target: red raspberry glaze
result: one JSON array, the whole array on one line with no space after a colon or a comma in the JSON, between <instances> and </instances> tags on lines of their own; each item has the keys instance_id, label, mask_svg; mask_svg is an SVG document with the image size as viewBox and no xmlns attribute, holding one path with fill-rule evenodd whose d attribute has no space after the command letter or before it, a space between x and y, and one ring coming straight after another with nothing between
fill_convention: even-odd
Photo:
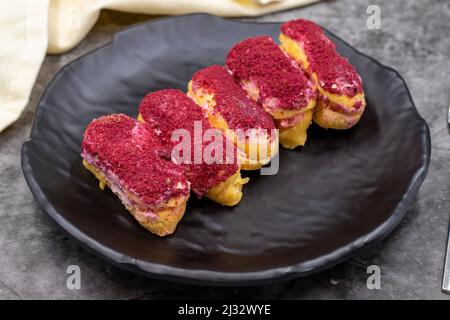
<instances>
[{"instance_id":1,"label":"red raspberry glaze","mask_svg":"<svg viewBox=\"0 0 450 320\"><path fill-rule=\"evenodd\" d=\"M339 94L344 94L351 97L363 92L361 79L352 65L336 51L336 46L331 40L327 38L322 29L317 25L309 20L299 19L284 23L281 27L282 33L290 38L300 42L304 49L310 63L310 68L309 73L313 72L317 74L319 85L328 92Z\"/></svg>"},{"instance_id":2,"label":"red raspberry glaze","mask_svg":"<svg viewBox=\"0 0 450 320\"><path fill-rule=\"evenodd\" d=\"M89 157L95 159L95 163L90 164L112 173L117 177L125 190L131 191L147 205L154 206L173 197L189 195L189 187L182 169L169 161L162 158L168 152L161 145L158 138L154 134L149 126L122 114L116 114L101 117L92 121L86 129L82 145L83 158ZM182 188L177 187L181 182Z\"/></svg>"},{"instance_id":3,"label":"red raspberry glaze","mask_svg":"<svg viewBox=\"0 0 450 320\"><path fill-rule=\"evenodd\" d=\"M251 129L264 129L270 135L275 126L271 116L267 113L254 101L247 96L246 91L241 88L225 68L217 65L214 65L203 69L195 73L192 79L192 84L194 92L201 89L209 93L214 94L216 104L215 109L226 121L229 128L233 130L240 129L244 131Z\"/></svg>"},{"instance_id":4,"label":"red raspberry glaze","mask_svg":"<svg viewBox=\"0 0 450 320\"><path fill-rule=\"evenodd\" d=\"M234 45L228 54L226 61L226 65L231 71L234 77L238 82L249 81L255 81L260 91L260 101L264 106L265 100L274 98L279 101L278 108L287 109L300 109L306 107L309 101L317 96L312 83L294 61L289 58L274 42L269 36L257 36L259 37L250 38Z\"/></svg>"},{"instance_id":5,"label":"red raspberry glaze","mask_svg":"<svg viewBox=\"0 0 450 320\"><path fill-rule=\"evenodd\" d=\"M204 116L201 108L181 91L172 89L167 89L154 92L146 96L141 103L139 107L139 112L145 122L151 126L159 136L164 145L172 148L180 142L178 141L171 141L171 137L174 130L181 129L185 129L190 133L191 139L191 159L190 163L181 163L184 169L193 190L200 197L213 187L224 181L239 170L236 154L236 149L232 142L228 144L228 148L232 147L232 155L233 159L228 159L227 165L226 143L226 139L218 129L215 133L222 137L223 145L223 160L221 164L216 163L208 164L202 159L201 163L194 163L195 152L200 155L211 142L202 140L201 151L197 149L194 140L194 121L200 121L203 133L208 129L214 130Z\"/></svg>"}]
</instances>

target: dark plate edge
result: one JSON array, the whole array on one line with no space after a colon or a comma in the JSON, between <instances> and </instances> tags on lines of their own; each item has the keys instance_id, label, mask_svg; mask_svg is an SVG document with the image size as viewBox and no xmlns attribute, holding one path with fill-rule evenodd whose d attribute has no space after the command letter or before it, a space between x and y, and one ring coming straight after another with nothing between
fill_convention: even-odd
<instances>
[{"instance_id":1,"label":"dark plate edge","mask_svg":"<svg viewBox=\"0 0 450 320\"><path fill-rule=\"evenodd\" d=\"M287 267L283 267L261 271L240 273L236 272L227 273L205 270L190 270L166 266L137 260L114 251L104 246L82 233L65 220L46 199L45 195L34 179L27 152L28 145L37 134L37 125L43 112L40 107L36 112L31 129L30 140L23 144L21 150L21 166L26 181L35 199L44 210L70 237L74 238L86 248L119 268L134 272L155 278L193 284L229 286L241 285L253 285L291 279L311 274L329 268L346 260L357 254L363 247L371 245L389 235L400 222L417 193L425 178L429 167L431 151L431 141L429 128L426 122L420 115L415 105L408 87L400 74L394 69L384 65L377 60L359 51L337 36L325 29L329 33L349 47L357 54L369 59L381 67L390 71L402 81L409 99L418 120L423 122L425 131L422 138L422 143L424 147L422 158L422 165L412 178L403 198L391 215L385 222L367 234L329 254L310 261L304 262ZM63 73L77 62L88 55L114 45L115 41L129 30L145 24L158 22L163 20L186 16L209 16L215 19L229 21L229 19L225 19L208 14L200 13L195 13L174 17L166 17L144 22L127 27L115 34L112 41L75 59L60 69L56 75L52 78L41 96L37 105L38 107L44 102L52 87ZM231 20L234 22L246 24L278 24L282 22L252 22Z\"/></svg>"}]
</instances>

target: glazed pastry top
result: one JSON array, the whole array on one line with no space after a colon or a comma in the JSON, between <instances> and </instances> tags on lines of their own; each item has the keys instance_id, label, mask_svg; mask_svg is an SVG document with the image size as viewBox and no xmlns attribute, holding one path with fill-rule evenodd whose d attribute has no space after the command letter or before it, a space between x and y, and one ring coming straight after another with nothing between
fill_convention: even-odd
<instances>
[{"instance_id":1,"label":"glazed pastry top","mask_svg":"<svg viewBox=\"0 0 450 320\"><path fill-rule=\"evenodd\" d=\"M201 90L214 95L215 104L214 111L216 111L225 119L230 129L240 129L244 131L251 129L265 129L269 135L272 129L276 129L271 116L267 113L254 101L248 97L245 91L234 80L225 67L214 65L203 69L195 73L192 79L192 87L194 92Z\"/></svg>"},{"instance_id":2,"label":"glazed pastry top","mask_svg":"<svg viewBox=\"0 0 450 320\"><path fill-rule=\"evenodd\" d=\"M189 186L182 169L167 160L161 159L162 156L167 155L167 151L161 145L158 138L154 134L150 127L123 114L115 114L94 119L86 129L82 145L83 159L93 159L93 165L97 166L103 171L109 172L119 179L124 188L134 193L145 203L149 205L156 205L171 198L189 195Z\"/></svg>"},{"instance_id":3,"label":"glazed pastry top","mask_svg":"<svg viewBox=\"0 0 450 320\"><path fill-rule=\"evenodd\" d=\"M226 61L226 65L232 72L232 74L238 82L251 81L256 82L260 95L260 101L275 100L278 108L287 109L300 109L307 106L310 100L316 98L316 92L312 83L294 61L289 58L276 44L269 36L259 36L247 39L233 46L228 55Z\"/></svg>"},{"instance_id":4,"label":"glazed pastry top","mask_svg":"<svg viewBox=\"0 0 450 320\"><path fill-rule=\"evenodd\" d=\"M352 97L363 91L361 78L350 63L336 51L336 46L331 40L327 38L322 29L316 24L310 21L302 19L288 21L282 25L281 30L283 34L296 41L300 42L307 56L311 71L317 75L319 85L328 92L339 94L343 94Z\"/></svg>"},{"instance_id":5,"label":"glazed pastry top","mask_svg":"<svg viewBox=\"0 0 450 320\"><path fill-rule=\"evenodd\" d=\"M173 89L167 89L154 92L146 96L141 103L139 107L139 113L145 122L152 127L165 145L170 147L171 149L182 141L180 140L172 141L172 133L178 129L183 129L190 133L191 155L189 163L182 163L188 179L191 183L191 188L196 194L200 196L204 194L211 188L224 181L239 170L239 166L237 162L237 153L236 148L232 142L230 143L220 131L212 128L198 105L181 91ZM207 148L212 142L202 139L204 131L208 129L214 130L216 135L221 137L223 151L220 163L212 163L208 164L203 158L196 162L196 154L202 156ZM201 126L201 135L197 140L195 129L194 122ZM233 152L225 152L230 149Z\"/></svg>"}]
</instances>

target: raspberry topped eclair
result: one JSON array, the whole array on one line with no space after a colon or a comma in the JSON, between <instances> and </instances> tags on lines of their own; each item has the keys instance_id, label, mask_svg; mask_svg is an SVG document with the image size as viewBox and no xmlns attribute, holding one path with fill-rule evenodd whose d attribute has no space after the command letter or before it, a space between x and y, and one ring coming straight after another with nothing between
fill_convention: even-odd
<instances>
[{"instance_id":1,"label":"raspberry topped eclair","mask_svg":"<svg viewBox=\"0 0 450 320\"><path fill-rule=\"evenodd\" d=\"M316 103L316 89L314 84L299 67L296 62L289 58L275 43L269 36L257 36L243 41L233 46L226 59L226 64L235 79L247 92L250 97L261 104L265 111L273 117L277 126L280 130L280 143L287 148L294 148L300 145L304 145L306 140L306 131L312 120L313 109Z\"/></svg>"},{"instance_id":2,"label":"raspberry topped eclair","mask_svg":"<svg viewBox=\"0 0 450 320\"><path fill-rule=\"evenodd\" d=\"M139 120L146 123L154 129L164 145L170 147L173 162L179 164L184 170L193 191L200 197L205 196L223 205L232 206L236 205L242 199L242 185L248 182L248 178L241 178L236 146L218 130L211 127L202 110L194 101L181 91L172 89L155 91L144 98L139 107Z\"/></svg>"},{"instance_id":3,"label":"raspberry topped eclair","mask_svg":"<svg viewBox=\"0 0 450 320\"><path fill-rule=\"evenodd\" d=\"M240 161L242 169L247 170L259 169L263 165L269 162L272 157L278 152L278 133L272 118L254 101L248 97L246 93L234 80L227 70L221 66L215 65L203 69L195 73L192 79L189 83L189 89L188 94L197 104L201 106L211 125L212 126L223 131L227 137L233 141L242 152L239 153L246 156Z\"/></svg>"},{"instance_id":4,"label":"raspberry topped eclair","mask_svg":"<svg viewBox=\"0 0 450 320\"><path fill-rule=\"evenodd\" d=\"M85 130L82 146L83 165L97 177L102 191L106 185L117 195L126 208L143 227L160 236L171 234L184 214L190 189L182 168L174 164L168 159L163 159L168 153L162 146L150 127L122 114L115 114L94 119Z\"/></svg>"},{"instance_id":5,"label":"raspberry topped eclair","mask_svg":"<svg viewBox=\"0 0 450 320\"><path fill-rule=\"evenodd\" d=\"M366 105L361 78L351 64L337 52L335 44L326 37L322 29L314 23L307 20L299 19L284 23L281 28L280 40L282 49L302 66L312 78L319 90L319 97L313 120L322 127L336 129L347 129L355 125L361 117Z\"/></svg>"}]
</instances>

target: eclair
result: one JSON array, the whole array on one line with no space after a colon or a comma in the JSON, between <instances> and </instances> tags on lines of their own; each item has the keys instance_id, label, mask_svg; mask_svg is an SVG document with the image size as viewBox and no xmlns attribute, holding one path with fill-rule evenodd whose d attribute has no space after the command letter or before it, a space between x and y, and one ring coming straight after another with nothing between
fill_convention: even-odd
<instances>
[{"instance_id":1,"label":"eclair","mask_svg":"<svg viewBox=\"0 0 450 320\"><path fill-rule=\"evenodd\" d=\"M257 36L243 41L234 45L227 56L226 65L234 78L238 82L251 98L260 103L264 110L271 115L280 131L279 136L280 143L285 147L291 149L305 144L307 136L306 132L312 120L313 112L316 102L317 90L314 84L297 64L283 52L269 36Z\"/></svg>"},{"instance_id":2,"label":"eclair","mask_svg":"<svg viewBox=\"0 0 450 320\"><path fill-rule=\"evenodd\" d=\"M170 159L166 159L168 152L162 146L150 127L122 114L115 114L94 119L88 126L84 134L82 145L82 152L83 164L99 181L99 185L102 190L107 186L116 194L126 208L142 226L151 232L161 236L173 233L179 221L183 217L190 192L190 188L182 168L172 163Z\"/></svg>"},{"instance_id":3,"label":"eclair","mask_svg":"<svg viewBox=\"0 0 450 320\"><path fill-rule=\"evenodd\" d=\"M280 40L282 49L300 65L310 76L318 88L319 96L313 119L315 123L324 128L341 129L347 129L355 125L361 117L366 105L361 78L349 61L337 52L335 44L327 37L319 26L309 20L299 19L284 23L281 28Z\"/></svg>"},{"instance_id":4,"label":"eclair","mask_svg":"<svg viewBox=\"0 0 450 320\"><path fill-rule=\"evenodd\" d=\"M245 157L240 161L242 170L255 170L268 163L273 156L278 152L278 134L271 116L262 109L257 103L248 97L246 92L236 83L225 67L217 65L213 65L196 72L189 83L188 88L188 95L202 108L212 127L222 130L226 137L233 141Z\"/></svg>"},{"instance_id":5,"label":"eclair","mask_svg":"<svg viewBox=\"0 0 450 320\"><path fill-rule=\"evenodd\" d=\"M184 170L193 192L199 197L204 196L223 205L230 206L236 205L242 199L242 186L248 182L248 178L242 178L238 161L238 151L233 142L226 138L221 131L211 127L202 110L194 101L181 91L172 89L167 89L154 92L145 96L140 105L138 119L152 127L164 145L170 148L173 162L180 165Z\"/></svg>"}]
</instances>

